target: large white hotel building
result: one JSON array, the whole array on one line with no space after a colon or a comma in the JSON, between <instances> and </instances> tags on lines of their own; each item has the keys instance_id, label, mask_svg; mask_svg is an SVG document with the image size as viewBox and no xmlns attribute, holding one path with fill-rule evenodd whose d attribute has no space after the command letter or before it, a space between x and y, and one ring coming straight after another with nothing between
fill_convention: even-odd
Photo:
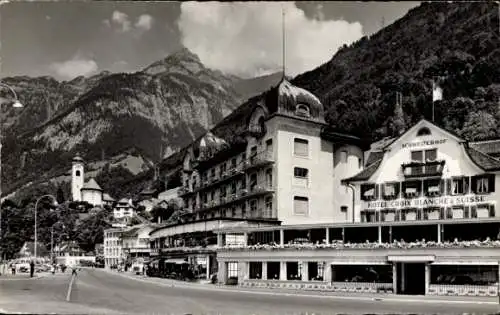
<instances>
[{"instance_id":1,"label":"large white hotel building","mask_svg":"<svg viewBox=\"0 0 500 315\"><path fill-rule=\"evenodd\" d=\"M500 180L499 141L470 143L426 120L422 120L396 138L386 139L370 145L358 138L330 129L325 122L323 104L311 93L282 80L279 84L263 94L249 100L204 136L166 161L182 172L183 186L180 193L188 212L178 223L156 228L150 234L153 265L160 276L169 272L173 265L187 263L200 266L208 276L217 272L219 283L255 287L367 292L391 292L399 294L458 295L498 295L500 255L500 211L498 207Z\"/></svg>"}]
</instances>

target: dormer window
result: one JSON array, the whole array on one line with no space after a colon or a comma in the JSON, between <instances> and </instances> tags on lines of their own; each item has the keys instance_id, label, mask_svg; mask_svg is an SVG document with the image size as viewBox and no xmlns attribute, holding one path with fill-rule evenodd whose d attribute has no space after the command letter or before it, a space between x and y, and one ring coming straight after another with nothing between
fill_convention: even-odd
<instances>
[{"instance_id":1,"label":"dormer window","mask_svg":"<svg viewBox=\"0 0 500 315\"><path fill-rule=\"evenodd\" d=\"M429 128L425 127L424 127L420 129L419 129L417 133L417 136L427 136L431 135L431 132Z\"/></svg>"},{"instance_id":2,"label":"dormer window","mask_svg":"<svg viewBox=\"0 0 500 315\"><path fill-rule=\"evenodd\" d=\"M309 117L310 115L310 110L308 106L303 104L300 104L296 106L296 115L305 117Z\"/></svg>"}]
</instances>

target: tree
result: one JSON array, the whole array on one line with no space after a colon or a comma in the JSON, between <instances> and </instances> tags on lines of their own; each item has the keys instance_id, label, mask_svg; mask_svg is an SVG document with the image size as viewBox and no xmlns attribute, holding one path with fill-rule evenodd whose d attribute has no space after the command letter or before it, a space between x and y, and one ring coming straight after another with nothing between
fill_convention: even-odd
<instances>
[{"instance_id":1,"label":"tree","mask_svg":"<svg viewBox=\"0 0 500 315\"><path fill-rule=\"evenodd\" d=\"M61 187L59 187L57 191L56 198L56 199L59 204L63 204L65 201L64 193Z\"/></svg>"},{"instance_id":2,"label":"tree","mask_svg":"<svg viewBox=\"0 0 500 315\"><path fill-rule=\"evenodd\" d=\"M494 116L484 111L470 112L466 121L461 131L462 136L469 140L484 140L493 138L498 136L498 123Z\"/></svg>"},{"instance_id":3,"label":"tree","mask_svg":"<svg viewBox=\"0 0 500 315\"><path fill-rule=\"evenodd\" d=\"M107 221L109 214L105 211L101 211L87 218L79 225L75 240L76 240L81 248L86 251L94 251L96 243L97 244L103 243L104 231L105 229L110 227Z\"/></svg>"}]
</instances>

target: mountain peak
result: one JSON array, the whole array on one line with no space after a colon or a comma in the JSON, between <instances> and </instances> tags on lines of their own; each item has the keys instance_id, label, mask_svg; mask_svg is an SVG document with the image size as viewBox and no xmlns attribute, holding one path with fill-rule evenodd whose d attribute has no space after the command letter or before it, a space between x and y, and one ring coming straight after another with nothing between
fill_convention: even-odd
<instances>
[{"instance_id":1,"label":"mountain peak","mask_svg":"<svg viewBox=\"0 0 500 315\"><path fill-rule=\"evenodd\" d=\"M187 48L183 48L169 55L165 58L154 63L145 68L143 71L149 74L154 75L167 72L186 72L191 74L195 74L199 72L205 68L201 62L199 57L188 49Z\"/></svg>"},{"instance_id":2,"label":"mountain peak","mask_svg":"<svg viewBox=\"0 0 500 315\"><path fill-rule=\"evenodd\" d=\"M187 48L185 47L184 47L177 51L176 51L168 56L166 59L171 58L175 58L185 60L190 60L198 62L201 62L199 56Z\"/></svg>"}]
</instances>

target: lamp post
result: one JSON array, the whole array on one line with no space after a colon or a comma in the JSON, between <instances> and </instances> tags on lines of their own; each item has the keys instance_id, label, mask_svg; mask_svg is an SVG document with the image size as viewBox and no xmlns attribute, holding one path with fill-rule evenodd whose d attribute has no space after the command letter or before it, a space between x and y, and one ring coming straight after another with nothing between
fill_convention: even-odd
<instances>
[{"instance_id":1,"label":"lamp post","mask_svg":"<svg viewBox=\"0 0 500 315\"><path fill-rule=\"evenodd\" d=\"M36 262L37 256L37 210L38 204L42 199L47 198L47 197L52 199L54 207L55 206L57 206L57 202L55 197L53 195L47 194L48 195L44 195L38 198L35 204L35 215L34 234L34 258Z\"/></svg>"},{"instance_id":2,"label":"lamp post","mask_svg":"<svg viewBox=\"0 0 500 315\"><path fill-rule=\"evenodd\" d=\"M0 114L0 244L4 244L2 242L3 235L2 230L2 199L1 201L2 193L2 172L1 174L2 168L1 156L2 147L1 140L2 134L1 129L2 131L1 111ZM18 97L14 89L8 85L2 82L0 82L0 87L2 87L6 88L13 94L14 98L14 102L12 103L12 107L17 108L22 108L23 104L19 102ZM3 250L0 250L0 261L4 261L4 255ZM1 106L4 103L0 103Z\"/></svg>"}]
</instances>

